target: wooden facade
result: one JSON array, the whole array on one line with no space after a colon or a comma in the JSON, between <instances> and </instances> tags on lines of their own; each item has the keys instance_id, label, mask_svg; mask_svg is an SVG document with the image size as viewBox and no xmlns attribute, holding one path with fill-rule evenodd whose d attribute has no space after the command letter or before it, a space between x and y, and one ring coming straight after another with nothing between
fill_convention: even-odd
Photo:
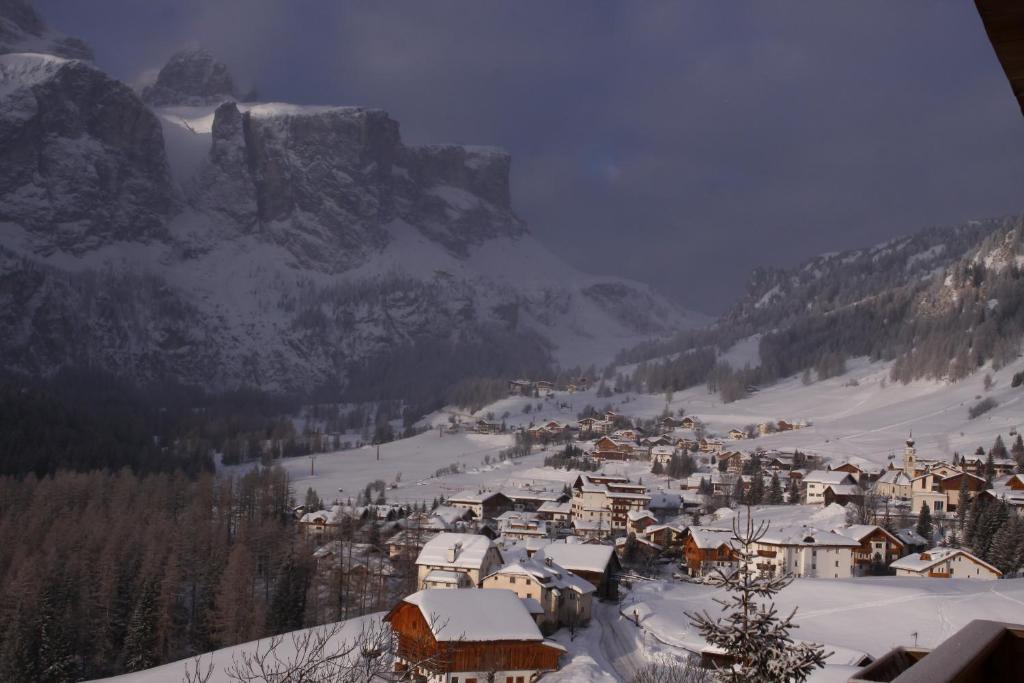
<instances>
[{"instance_id":1,"label":"wooden facade","mask_svg":"<svg viewBox=\"0 0 1024 683\"><path fill-rule=\"evenodd\" d=\"M734 549L726 541L714 548L703 548L699 547L693 536L688 534L685 542L683 551L685 564L691 576L701 576L708 570L731 563L738 563L738 557Z\"/></svg>"},{"instance_id":2,"label":"wooden facade","mask_svg":"<svg viewBox=\"0 0 1024 683\"><path fill-rule=\"evenodd\" d=\"M397 604L385 617L397 636L398 646L396 671L405 671L410 667L420 669L424 675L467 672L472 673L500 671L552 671L557 669L561 650L541 640L521 641L463 641L464 634L452 634L452 640L438 640L432 632L431 627L417 606L404 601Z\"/></svg>"}]
</instances>

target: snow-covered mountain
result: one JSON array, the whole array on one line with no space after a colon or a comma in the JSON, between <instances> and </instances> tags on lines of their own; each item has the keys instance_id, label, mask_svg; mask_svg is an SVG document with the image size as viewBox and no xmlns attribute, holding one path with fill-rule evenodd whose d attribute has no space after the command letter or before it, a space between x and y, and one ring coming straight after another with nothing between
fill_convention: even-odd
<instances>
[{"instance_id":1,"label":"snow-covered mountain","mask_svg":"<svg viewBox=\"0 0 1024 683\"><path fill-rule=\"evenodd\" d=\"M48 27L35 10L29 0L0 0L0 54L26 52L51 54L73 59L93 60L93 53L89 46L79 39L68 37Z\"/></svg>"},{"instance_id":2,"label":"snow-covered mountain","mask_svg":"<svg viewBox=\"0 0 1024 683\"><path fill-rule=\"evenodd\" d=\"M152 104L87 62L36 53L0 55L0 357L8 370L41 376L70 365L110 371L140 383L175 382L215 389L248 386L306 394L320 387L344 387L362 396L420 394L470 375L489 376L544 367L553 361L568 366L601 362L627 344L705 322L701 316L685 313L636 282L578 273L540 245L511 208L510 155L493 148L452 145L412 146L402 143L398 123L380 109L234 102L231 75L204 52L192 50L173 57L144 95ZM23 8L25 4L6 2L0 9Z\"/></svg>"}]
</instances>

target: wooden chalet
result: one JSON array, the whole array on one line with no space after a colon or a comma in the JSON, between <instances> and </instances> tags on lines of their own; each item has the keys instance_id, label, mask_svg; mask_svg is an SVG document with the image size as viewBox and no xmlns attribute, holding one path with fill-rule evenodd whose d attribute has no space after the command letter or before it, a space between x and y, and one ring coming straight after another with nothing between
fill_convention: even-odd
<instances>
[{"instance_id":1,"label":"wooden chalet","mask_svg":"<svg viewBox=\"0 0 1024 683\"><path fill-rule=\"evenodd\" d=\"M492 519L513 508L513 501L503 493L494 491L466 490L449 497L445 502L446 506L466 510L476 519Z\"/></svg>"},{"instance_id":2,"label":"wooden chalet","mask_svg":"<svg viewBox=\"0 0 1024 683\"><path fill-rule=\"evenodd\" d=\"M862 503L864 499L864 491L854 484L827 484L822 493L823 502L826 507L833 504L844 506L851 503L856 504Z\"/></svg>"},{"instance_id":3,"label":"wooden chalet","mask_svg":"<svg viewBox=\"0 0 1024 683\"><path fill-rule=\"evenodd\" d=\"M446 683L480 681L533 681L543 673L556 670L565 647L544 639L525 602L510 590L426 589L407 597L391 609L384 618L391 626L397 637L396 673L413 674L415 680Z\"/></svg>"},{"instance_id":4,"label":"wooden chalet","mask_svg":"<svg viewBox=\"0 0 1024 683\"><path fill-rule=\"evenodd\" d=\"M734 547L734 538L732 530L705 529L696 527L691 527L686 537L683 549L683 563L688 575L695 577L704 576L716 570L727 570L738 566L738 556Z\"/></svg>"},{"instance_id":5,"label":"wooden chalet","mask_svg":"<svg viewBox=\"0 0 1024 683\"><path fill-rule=\"evenodd\" d=\"M853 574L857 576L885 573L889 564L903 556L906 552L905 545L898 537L877 525L853 525L834 528L833 531L860 543L860 546L852 550Z\"/></svg>"},{"instance_id":6,"label":"wooden chalet","mask_svg":"<svg viewBox=\"0 0 1024 683\"><path fill-rule=\"evenodd\" d=\"M678 423L682 429L693 430L703 427L703 423L696 416L685 416Z\"/></svg>"},{"instance_id":7,"label":"wooden chalet","mask_svg":"<svg viewBox=\"0 0 1024 683\"><path fill-rule=\"evenodd\" d=\"M596 459L605 460L626 460L631 456L632 447L627 443L612 438L608 436L603 436L595 442L591 455Z\"/></svg>"}]
</instances>

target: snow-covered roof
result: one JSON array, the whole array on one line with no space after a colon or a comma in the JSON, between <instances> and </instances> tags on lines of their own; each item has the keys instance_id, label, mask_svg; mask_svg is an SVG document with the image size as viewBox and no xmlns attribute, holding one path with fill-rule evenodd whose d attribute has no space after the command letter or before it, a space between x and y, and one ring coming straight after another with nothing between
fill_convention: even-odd
<instances>
[{"instance_id":1,"label":"snow-covered roof","mask_svg":"<svg viewBox=\"0 0 1024 683\"><path fill-rule=\"evenodd\" d=\"M831 490L835 495L852 496L861 494L861 491L857 485L853 484L830 484L825 487Z\"/></svg>"},{"instance_id":2,"label":"snow-covered roof","mask_svg":"<svg viewBox=\"0 0 1024 683\"><path fill-rule=\"evenodd\" d=\"M613 546L589 544L553 543L542 548L535 556L541 560L545 558L551 558L553 562L573 572L590 572L599 573L604 572L612 557L614 550Z\"/></svg>"},{"instance_id":3,"label":"snow-covered roof","mask_svg":"<svg viewBox=\"0 0 1024 683\"><path fill-rule=\"evenodd\" d=\"M910 554L891 563L890 567L894 569L901 569L920 573L928 570L938 564L957 556L962 555L985 567L999 574L1002 574L997 568L964 550L956 548L935 547L920 553Z\"/></svg>"},{"instance_id":4,"label":"snow-covered roof","mask_svg":"<svg viewBox=\"0 0 1024 683\"><path fill-rule=\"evenodd\" d=\"M877 525L860 524L837 527L833 527L832 531L852 539L859 542L877 531L881 531L887 535L897 540L899 540L883 528Z\"/></svg>"},{"instance_id":5,"label":"snow-covered roof","mask_svg":"<svg viewBox=\"0 0 1024 683\"><path fill-rule=\"evenodd\" d=\"M655 515L648 510L630 510L627 514L628 519L633 522L638 521L645 518L647 518L657 521Z\"/></svg>"},{"instance_id":6,"label":"snow-covered roof","mask_svg":"<svg viewBox=\"0 0 1024 683\"><path fill-rule=\"evenodd\" d=\"M592 593L597 589L590 583L553 561L548 562L535 556L534 558L521 557L515 562L508 564L492 573L488 576L500 575L505 576L530 576L543 585L553 588L572 590L577 593L582 594Z\"/></svg>"},{"instance_id":7,"label":"snow-covered roof","mask_svg":"<svg viewBox=\"0 0 1024 683\"><path fill-rule=\"evenodd\" d=\"M468 504L482 504L495 497L503 494L497 491L464 490L448 498L446 502L450 503L454 502Z\"/></svg>"},{"instance_id":8,"label":"snow-covered roof","mask_svg":"<svg viewBox=\"0 0 1024 683\"><path fill-rule=\"evenodd\" d=\"M830 531L825 531L805 525L796 525L771 528L758 541L761 545L810 546L850 547L859 546L858 542L849 537Z\"/></svg>"},{"instance_id":9,"label":"snow-covered roof","mask_svg":"<svg viewBox=\"0 0 1024 683\"><path fill-rule=\"evenodd\" d=\"M709 549L718 548L723 545L727 545L731 546L735 539L734 534L732 530L719 529L695 527L690 527L689 531L691 537L697 548L702 549Z\"/></svg>"},{"instance_id":10,"label":"snow-covered roof","mask_svg":"<svg viewBox=\"0 0 1024 683\"><path fill-rule=\"evenodd\" d=\"M466 641L472 642L505 641L531 641L542 642L543 638L526 605L514 592L502 589L425 589L406 597L404 602L417 606L430 627L435 638L441 642Z\"/></svg>"},{"instance_id":11,"label":"snow-covered roof","mask_svg":"<svg viewBox=\"0 0 1024 683\"><path fill-rule=\"evenodd\" d=\"M538 507L538 512L545 513L571 514L571 503L569 502L560 503L552 501L548 501Z\"/></svg>"},{"instance_id":12,"label":"snow-covered roof","mask_svg":"<svg viewBox=\"0 0 1024 683\"><path fill-rule=\"evenodd\" d=\"M440 533L425 544L416 561L416 565L427 565L451 567L470 569L480 569L488 552L493 546L492 541L485 536L476 534L452 533ZM454 560L449 560L450 552L453 548L456 552Z\"/></svg>"},{"instance_id":13,"label":"snow-covered roof","mask_svg":"<svg viewBox=\"0 0 1024 683\"><path fill-rule=\"evenodd\" d=\"M928 541L911 528L896 530L895 534L898 539L905 544L913 546L926 544Z\"/></svg>"},{"instance_id":14,"label":"snow-covered roof","mask_svg":"<svg viewBox=\"0 0 1024 683\"><path fill-rule=\"evenodd\" d=\"M680 493L672 492L658 491L650 494L649 508L654 509L676 509L680 507L684 498Z\"/></svg>"},{"instance_id":15,"label":"snow-covered roof","mask_svg":"<svg viewBox=\"0 0 1024 683\"><path fill-rule=\"evenodd\" d=\"M891 484L894 485L906 486L911 484L909 477L901 470L892 469L894 470L888 470L878 478L877 483Z\"/></svg>"},{"instance_id":16,"label":"snow-covered roof","mask_svg":"<svg viewBox=\"0 0 1024 683\"><path fill-rule=\"evenodd\" d=\"M849 473L823 470L816 470L808 473L804 476L804 481L825 484L840 484L847 483L853 479Z\"/></svg>"},{"instance_id":17,"label":"snow-covered roof","mask_svg":"<svg viewBox=\"0 0 1024 683\"><path fill-rule=\"evenodd\" d=\"M432 516L436 517L448 525L451 525L458 521L465 519L468 513L465 509L444 505L440 505L431 512Z\"/></svg>"}]
</instances>

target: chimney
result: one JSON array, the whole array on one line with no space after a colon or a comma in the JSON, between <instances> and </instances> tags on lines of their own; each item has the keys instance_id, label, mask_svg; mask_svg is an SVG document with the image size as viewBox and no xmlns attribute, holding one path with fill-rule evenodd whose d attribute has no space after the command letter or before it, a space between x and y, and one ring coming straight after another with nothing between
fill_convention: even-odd
<instances>
[{"instance_id":1,"label":"chimney","mask_svg":"<svg viewBox=\"0 0 1024 683\"><path fill-rule=\"evenodd\" d=\"M457 542L448 548L448 562L454 562L458 556L462 546L461 542Z\"/></svg>"}]
</instances>

